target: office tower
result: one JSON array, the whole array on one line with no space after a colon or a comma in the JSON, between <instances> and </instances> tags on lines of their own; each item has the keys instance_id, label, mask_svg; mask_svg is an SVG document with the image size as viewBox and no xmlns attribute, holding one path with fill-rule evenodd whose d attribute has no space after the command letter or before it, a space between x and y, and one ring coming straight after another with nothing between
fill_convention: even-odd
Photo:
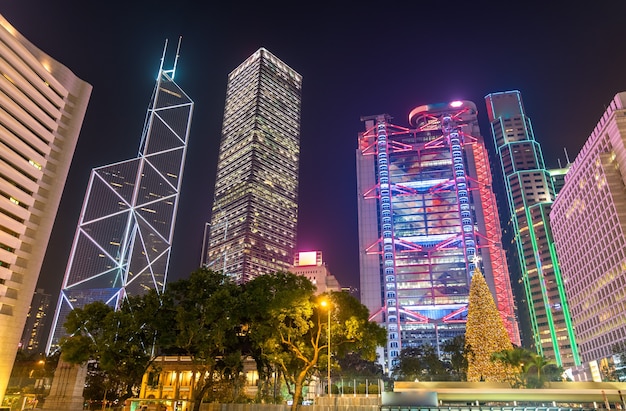
<instances>
[{"instance_id":1,"label":"office tower","mask_svg":"<svg viewBox=\"0 0 626 411\"><path fill-rule=\"evenodd\" d=\"M42 353L45 347L45 343L43 333L44 328L46 324L46 319L50 303L50 294L45 293L43 289L37 289L32 298L31 304L20 342L20 348L27 353Z\"/></svg>"},{"instance_id":2,"label":"office tower","mask_svg":"<svg viewBox=\"0 0 626 411\"><path fill-rule=\"evenodd\" d=\"M261 48L229 74L213 203L206 256L204 264L213 270L222 271L240 283L245 282L259 275L280 271L287 271L293 262L296 237L298 202L298 180L300 139L301 76L266 49Z\"/></svg>"},{"instance_id":3,"label":"office tower","mask_svg":"<svg viewBox=\"0 0 626 411\"><path fill-rule=\"evenodd\" d=\"M388 341L384 354L387 372L391 372L403 347L430 344L441 354L444 342L465 333L470 278L478 258L512 342L519 345L519 335L507 265L501 242L501 231L494 195L491 189L491 176L487 153L478 125L476 105L468 100L416 107L409 115L410 128L394 125L388 115L365 117L365 131L359 133L356 153L357 175L361 302L369 308L372 318L387 328Z\"/></svg>"},{"instance_id":4,"label":"office tower","mask_svg":"<svg viewBox=\"0 0 626 411\"><path fill-rule=\"evenodd\" d=\"M326 264L323 260L322 253L321 251L308 251L296 253L293 266L288 270L295 274L304 276L310 280L317 288L317 294L328 292L338 292L342 291L341 287L338 282L335 276L331 274Z\"/></svg>"},{"instance_id":5,"label":"office tower","mask_svg":"<svg viewBox=\"0 0 626 411\"><path fill-rule=\"evenodd\" d=\"M164 290L166 279L193 107L193 102L174 81L178 51L171 70L163 70L163 64L167 47L166 42L156 84L146 118L137 157L93 169L89 181L63 282L47 347L48 352L56 348L61 337L66 335L63 325L70 311L96 301L101 301L117 309L127 295L140 295L151 289Z\"/></svg>"},{"instance_id":6,"label":"office tower","mask_svg":"<svg viewBox=\"0 0 626 411\"><path fill-rule=\"evenodd\" d=\"M570 167L569 162L565 167L553 168L547 169L554 188L555 196L556 197L565 184L565 177Z\"/></svg>"},{"instance_id":7,"label":"office tower","mask_svg":"<svg viewBox=\"0 0 626 411\"><path fill-rule=\"evenodd\" d=\"M626 91L615 96L570 168L566 176L565 184L553 205L550 216L555 243L575 330L576 339L582 361L586 363L597 361L612 355L613 344L626 342L626 192L624 188L626 183Z\"/></svg>"},{"instance_id":8,"label":"office tower","mask_svg":"<svg viewBox=\"0 0 626 411\"><path fill-rule=\"evenodd\" d=\"M548 218L555 196L555 192L550 173L545 166L541 147L535 139L530 120L526 115L519 90L489 94L485 98L496 153L500 161L508 203L509 216L513 224L516 252L519 264L528 311L533 345L539 354L555 360L558 365L567 368L580 364L574 333L560 270Z\"/></svg>"},{"instance_id":9,"label":"office tower","mask_svg":"<svg viewBox=\"0 0 626 411\"><path fill-rule=\"evenodd\" d=\"M40 271L74 151L91 92L92 87L77 77L67 68L44 53L26 39L0 15L0 171L0 319L0 403L2 402Z\"/></svg>"}]
</instances>

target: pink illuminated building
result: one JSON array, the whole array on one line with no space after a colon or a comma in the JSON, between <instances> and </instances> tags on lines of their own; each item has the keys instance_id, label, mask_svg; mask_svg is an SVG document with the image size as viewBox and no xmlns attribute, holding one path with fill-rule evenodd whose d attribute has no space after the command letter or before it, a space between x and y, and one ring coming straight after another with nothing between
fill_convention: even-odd
<instances>
[{"instance_id":1,"label":"pink illuminated building","mask_svg":"<svg viewBox=\"0 0 626 411\"><path fill-rule=\"evenodd\" d=\"M595 370L593 364L611 356L614 344L626 342L626 114L626 91L615 96L565 176L565 183L553 205L550 217L554 238L581 358L586 367Z\"/></svg>"},{"instance_id":2,"label":"pink illuminated building","mask_svg":"<svg viewBox=\"0 0 626 411\"><path fill-rule=\"evenodd\" d=\"M495 198L491 188L491 174L486 149L479 129L475 104L468 100L416 107L409 115L410 128L392 124L388 115L380 115L363 118L365 130L358 135L357 164L361 302L369 308L372 318L387 328L388 341L383 356L388 373L392 370L403 347L431 344L441 354L445 342L465 333L471 274L477 261L487 280L512 342L519 345L520 339L507 265L501 242L501 230Z\"/></svg>"}]
</instances>

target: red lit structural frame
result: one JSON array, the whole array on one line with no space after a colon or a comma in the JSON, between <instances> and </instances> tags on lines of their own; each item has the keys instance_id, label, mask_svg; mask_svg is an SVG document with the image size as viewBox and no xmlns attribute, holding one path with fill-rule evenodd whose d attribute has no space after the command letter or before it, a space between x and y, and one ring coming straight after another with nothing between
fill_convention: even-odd
<instances>
[{"instance_id":1,"label":"red lit structural frame","mask_svg":"<svg viewBox=\"0 0 626 411\"><path fill-rule=\"evenodd\" d=\"M487 154L482 137L474 137L467 130L472 120L475 134L477 130L475 105L471 102L460 101L451 103L416 107L409 115L411 129L391 124L388 115L371 116L375 121L359 137L359 149L362 156L375 156L376 184L362 194L365 201L377 201L379 238L363 251L369 254L380 254L383 305L377 311L372 309L372 318L386 324L388 333L387 358L392 367L411 324L448 324L465 322L468 299L464 300L477 256L482 260L486 278L491 279L495 300L506 328L513 343L519 345L520 341L507 265L501 242L501 229L494 195L491 189L492 180ZM431 302L435 307L438 290L448 287L446 293L451 292L448 284L435 286L435 261L440 261L452 255L465 264L466 287L460 288L457 304L446 305L448 311L436 318L431 314L436 310L421 310ZM418 226L420 218L432 225L430 230L438 234L417 236L405 228ZM402 214L414 204L422 208L418 217ZM426 167L430 167L427 180L420 180L420 175ZM423 298L419 301L419 292L432 294L432 299ZM432 164L444 171L438 174L432 171ZM426 286L428 280L432 289L425 291Z\"/></svg>"}]
</instances>

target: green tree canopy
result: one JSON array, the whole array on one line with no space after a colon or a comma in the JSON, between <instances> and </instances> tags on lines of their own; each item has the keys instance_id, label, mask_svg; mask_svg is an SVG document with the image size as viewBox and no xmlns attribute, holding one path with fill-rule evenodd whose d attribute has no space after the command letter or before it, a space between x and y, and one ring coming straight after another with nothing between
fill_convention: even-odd
<instances>
[{"instance_id":1,"label":"green tree canopy","mask_svg":"<svg viewBox=\"0 0 626 411\"><path fill-rule=\"evenodd\" d=\"M163 302L168 308L171 321L170 327L175 331L175 335L162 347L167 350L181 353L190 357L192 364L193 385L191 389L193 394L194 410L198 411L205 395L209 389L226 380L236 381L243 366L240 341L241 321L239 300L241 293L240 288L225 275L201 267L190 274L189 278L170 283L164 294Z\"/></svg>"},{"instance_id":2,"label":"green tree canopy","mask_svg":"<svg viewBox=\"0 0 626 411\"><path fill-rule=\"evenodd\" d=\"M344 355L350 352L357 352L365 359L374 359L376 346L385 344L386 335L384 329L368 321L368 310L347 293L330 293L317 297L312 283L304 277L289 273L279 273L260 276L245 284L244 298L248 320L250 341L258 348L259 356L265 361L274 365L281 370L283 376L293 388L293 410L297 409L301 400L303 383L311 376L319 362L325 359L327 364L328 332L327 320L328 312L321 304L322 299L326 299L330 304L331 326L330 331L332 352Z\"/></svg>"},{"instance_id":3,"label":"green tree canopy","mask_svg":"<svg viewBox=\"0 0 626 411\"><path fill-rule=\"evenodd\" d=\"M107 377L103 379L104 391L111 390L116 393L118 398L123 399L138 395L133 389L140 386L142 377L154 359L153 346L160 331L167 328L161 323L163 312L157 293L153 291L144 296L125 299L118 311L102 302L91 303L70 312L64 325L70 337L62 338L60 345L63 361L78 364L93 360L97 362L97 366Z\"/></svg>"}]
</instances>

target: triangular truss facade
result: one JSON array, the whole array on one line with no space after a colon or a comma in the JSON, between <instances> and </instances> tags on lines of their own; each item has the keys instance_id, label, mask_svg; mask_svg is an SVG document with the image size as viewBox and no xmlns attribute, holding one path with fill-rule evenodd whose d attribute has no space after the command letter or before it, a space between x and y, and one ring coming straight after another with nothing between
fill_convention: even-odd
<instances>
[{"instance_id":1,"label":"triangular truss facade","mask_svg":"<svg viewBox=\"0 0 626 411\"><path fill-rule=\"evenodd\" d=\"M117 309L126 296L140 295L152 289L162 292L165 286L176 214L193 108L193 102L173 80L174 70L163 70L161 66L152 101L147 114L139 152L136 158L96 168L92 170L59 299L47 350L54 350L65 333L63 326L66 316L74 309L95 301L102 301Z\"/></svg>"}]
</instances>

